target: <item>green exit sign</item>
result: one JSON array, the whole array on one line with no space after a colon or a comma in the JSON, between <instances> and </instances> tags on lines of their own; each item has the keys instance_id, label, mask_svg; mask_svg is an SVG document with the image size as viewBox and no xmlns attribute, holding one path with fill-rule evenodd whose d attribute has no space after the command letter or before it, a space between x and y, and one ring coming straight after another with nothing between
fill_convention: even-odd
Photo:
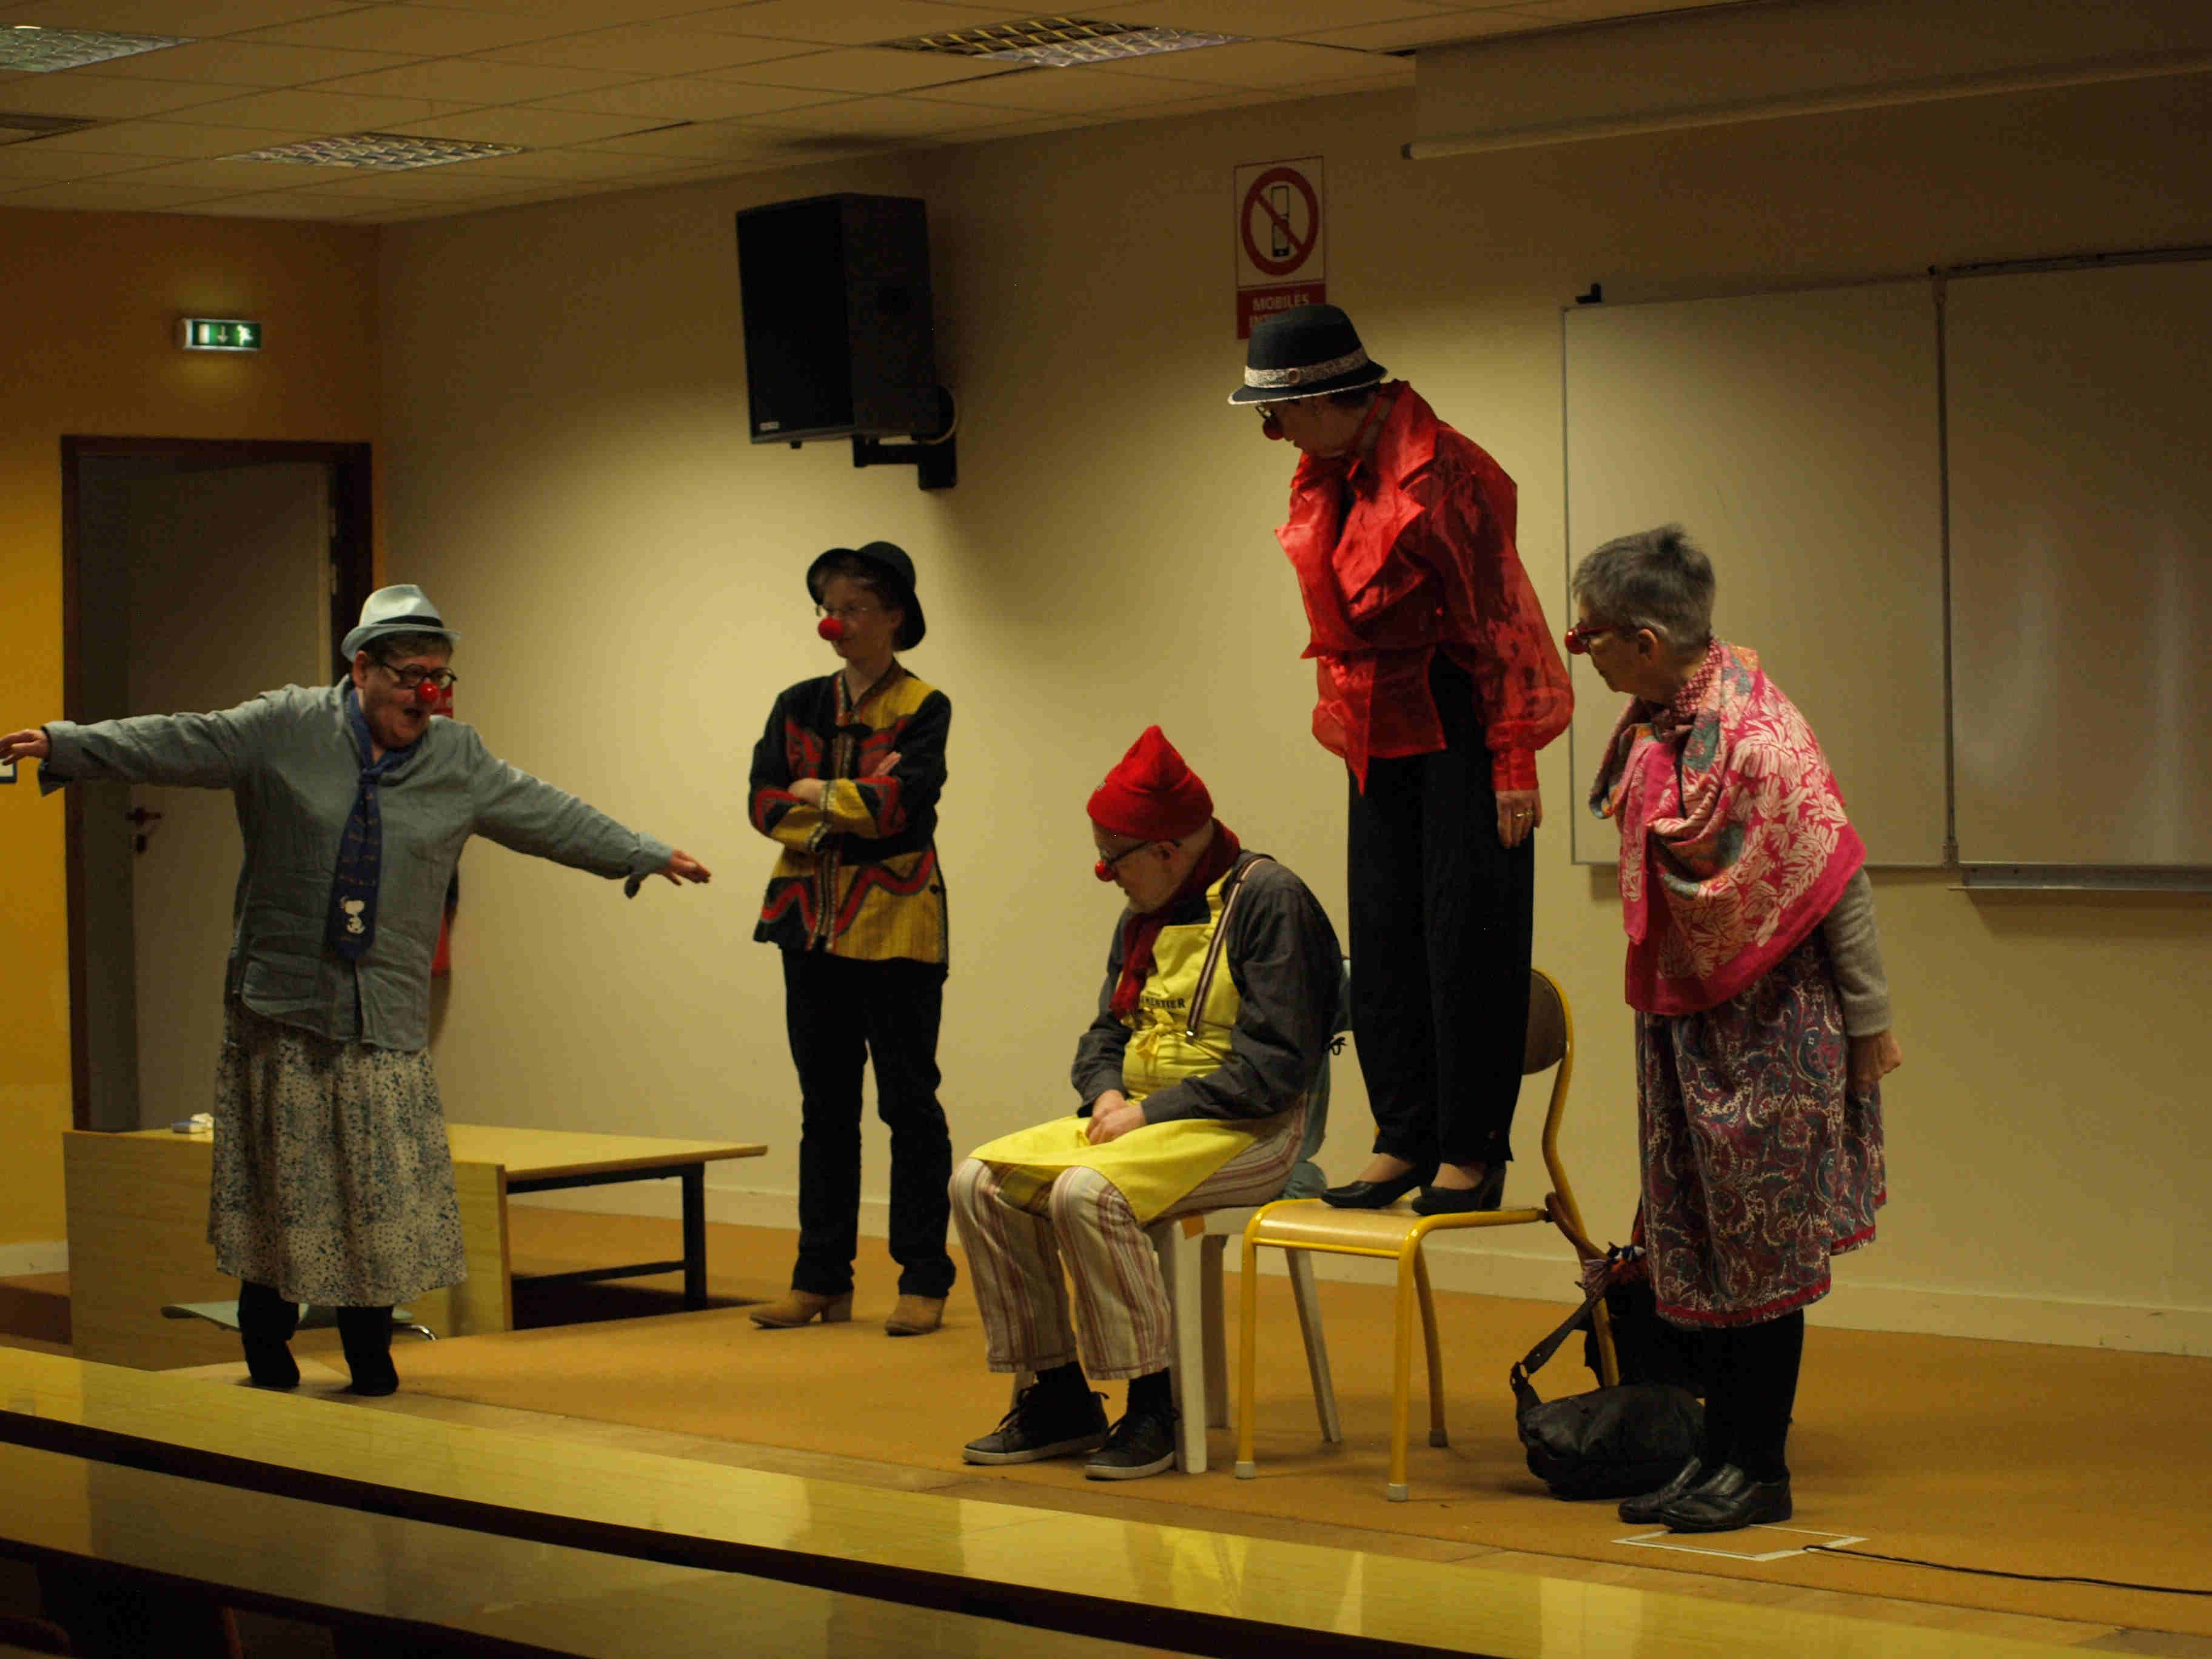
<instances>
[{"instance_id":1,"label":"green exit sign","mask_svg":"<svg viewBox=\"0 0 2212 1659\"><path fill-rule=\"evenodd\" d=\"M185 318L179 321L179 345L187 349L228 351L257 351L261 349L263 327L259 322L246 320Z\"/></svg>"}]
</instances>

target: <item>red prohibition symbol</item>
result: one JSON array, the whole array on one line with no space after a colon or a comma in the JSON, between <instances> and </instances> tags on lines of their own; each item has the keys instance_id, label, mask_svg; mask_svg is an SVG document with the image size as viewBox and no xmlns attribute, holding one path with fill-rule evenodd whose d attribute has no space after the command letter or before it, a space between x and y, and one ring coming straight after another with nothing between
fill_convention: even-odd
<instances>
[{"instance_id":1,"label":"red prohibition symbol","mask_svg":"<svg viewBox=\"0 0 2212 1659\"><path fill-rule=\"evenodd\" d=\"M1299 269L1311 252L1321 230L1321 206L1312 185L1302 173L1289 167L1275 167L1260 175L1249 188L1243 205L1240 225L1242 242L1247 256L1259 270L1272 276L1285 276ZM1271 187L1287 184L1303 198L1307 210L1308 228L1303 240L1289 220L1277 210L1268 195ZM1279 235L1269 238L1271 246L1264 251L1255 237L1255 208L1271 222ZM1287 251L1279 256L1273 250L1273 246L1283 246Z\"/></svg>"}]
</instances>

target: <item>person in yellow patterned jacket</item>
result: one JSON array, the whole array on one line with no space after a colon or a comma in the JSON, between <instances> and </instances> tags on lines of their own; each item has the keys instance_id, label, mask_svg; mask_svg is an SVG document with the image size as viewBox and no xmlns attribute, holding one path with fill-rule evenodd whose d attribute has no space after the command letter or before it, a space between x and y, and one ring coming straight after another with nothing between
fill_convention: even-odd
<instances>
[{"instance_id":1,"label":"person in yellow patterned jacket","mask_svg":"<svg viewBox=\"0 0 2212 1659\"><path fill-rule=\"evenodd\" d=\"M894 653L920 643L927 627L908 554L882 541L821 554L806 574L822 635L843 661L840 672L791 686L776 699L752 758L749 813L754 828L781 845L754 937L782 950L788 1037L802 1091L799 1255L788 1292L750 1311L763 1328L850 1319L860 1198L863 1064L874 1064L878 1112L891 1133L890 1249L902 1272L886 1332L907 1336L937 1330L956 1272L946 1247L951 1144L937 1090L936 1048L948 957L945 890L933 842L951 706L947 697L905 670Z\"/></svg>"},{"instance_id":2,"label":"person in yellow patterned jacket","mask_svg":"<svg viewBox=\"0 0 2212 1659\"><path fill-rule=\"evenodd\" d=\"M1080 1110L979 1147L953 1176L953 1208L973 1277L992 1370L1035 1375L999 1428L964 1448L966 1462L999 1465L1086 1452L1089 1478L1123 1480L1158 1474L1173 1464L1176 1440L1167 1293L1144 1228L1153 1222L1210 1209L1260 1204L1279 1197L1300 1154L1309 1091L1326 1060L1341 975L1338 939L1321 907L1297 876L1265 854L1246 850L1216 817L1206 787L1155 726L1144 733L1090 800L1098 878L1116 883L1128 902L1116 927L1096 1018L1079 1042L1072 1074ZM1127 1410L1110 1429L1090 1380L1128 1380Z\"/></svg>"}]
</instances>

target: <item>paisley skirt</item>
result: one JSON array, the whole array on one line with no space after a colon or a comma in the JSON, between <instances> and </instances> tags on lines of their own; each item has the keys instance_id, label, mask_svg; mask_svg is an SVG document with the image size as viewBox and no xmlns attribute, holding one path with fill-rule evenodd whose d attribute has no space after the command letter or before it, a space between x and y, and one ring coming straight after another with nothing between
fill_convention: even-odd
<instances>
[{"instance_id":1,"label":"paisley skirt","mask_svg":"<svg viewBox=\"0 0 2212 1659\"><path fill-rule=\"evenodd\" d=\"M332 1307L392 1305L465 1279L463 1242L442 1106L428 1050L398 1052L323 1037L264 1018L234 998L228 1005L217 1080L209 1230L221 1273L272 1286L291 1300Z\"/></svg>"},{"instance_id":2,"label":"paisley skirt","mask_svg":"<svg viewBox=\"0 0 2212 1659\"><path fill-rule=\"evenodd\" d=\"M1737 996L1700 1012L1681 1016L1637 1015L1644 1242L1660 1314L1675 1324L1710 1327L1762 1323L1820 1299L1831 1288L1830 1257L1872 1241L1877 1208L1887 1200L1880 1092L1850 1093L1841 1004L1823 935L1818 931Z\"/></svg>"}]
</instances>

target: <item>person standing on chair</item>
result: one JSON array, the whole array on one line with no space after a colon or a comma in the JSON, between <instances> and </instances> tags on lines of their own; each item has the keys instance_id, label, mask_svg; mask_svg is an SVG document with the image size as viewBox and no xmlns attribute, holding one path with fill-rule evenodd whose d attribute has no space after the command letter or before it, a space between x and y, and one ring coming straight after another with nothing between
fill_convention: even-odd
<instances>
[{"instance_id":1,"label":"person standing on chair","mask_svg":"<svg viewBox=\"0 0 2212 1659\"><path fill-rule=\"evenodd\" d=\"M1370 1158L1356 1179L1324 1194L1340 1207L1382 1207L1420 1185L1413 1208L1425 1214L1498 1208L1501 1202L1527 1024L1533 919L1534 833L1542 818L1534 754L1566 728L1572 709L1568 678L1516 550L1515 483L1485 451L1449 427L1407 383L1387 381L1341 309L1319 304L1290 310L1253 330L1243 382L1229 401L1258 410L1267 437L1290 441L1302 453L1279 539L1296 573L1308 615L1319 690L1313 732L1347 767L1350 927L1358 1051L1377 1127Z\"/></svg>"},{"instance_id":2,"label":"person standing on chair","mask_svg":"<svg viewBox=\"0 0 2212 1659\"><path fill-rule=\"evenodd\" d=\"M1633 698L1615 727L1590 796L1591 810L1619 823L1628 1001L1636 1012L1643 1240L1660 1316L1703 1334L1706 1418L1702 1450L1664 1488L1620 1505L1624 1521L1701 1533L1790 1520L1793 1505L1785 1451L1804 1340L1804 1308L1830 1290L1832 1256L1871 1242L1887 1190L1879 1079L1902 1061L1891 1023L1863 852L1816 737L1751 650L1712 636L1713 568L1677 526L1610 541L1583 559L1572 578L1579 618L1566 640L1570 653L1586 653L1609 689Z\"/></svg>"},{"instance_id":3,"label":"person standing on chair","mask_svg":"<svg viewBox=\"0 0 2212 1659\"><path fill-rule=\"evenodd\" d=\"M920 645L927 628L909 556L890 543L824 551L810 564L805 582L820 617L817 629L842 660L839 672L793 685L776 699L751 761L750 820L781 847L754 937L781 950L788 1039L802 1094L798 1256L788 1292L750 1311L757 1325L775 1329L850 1319L860 1194L863 1065L874 1064L878 1110L890 1133L890 1249L900 1267L897 1297L884 1329L896 1337L936 1331L956 1273L947 1247L951 1138L938 1096L936 1052L948 957L945 889L933 843L951 714L949 698L907 671L894 653Z\"/></svg>"},{"instance_id":4,"label":"person standing on chair","mask_svg":"<svg viewBox=\"0 0 2212 1659\"><path fill-rule=\"evenodd\" d=\"M1173 1322L1156 1254L1144 1230L1159 1219L1269 1202L1280 1194L1299 1157L1308 1094L1326 1062L1338 1000L1341 960L1334 930L1303 882L1267 855L1248 851L1214 815L1210 793L1156 726L1142 734L1089 800L1097 879L1115 884L1124 896L1094 1019L1078 1043L1072 1079L1081 1105L1076 1113L993 1141L973 1152L952 1178L953 1208L975 1280L992 1370L1034 1376L998 1429L965 1446L965 1462L1001 1465L1089 1452L1089 1477L1123 1480L1163 1472L1175 1462L1177 1436L1170 1365ZM1110 1430L1092 1381L1127 1380L1127 1411Z\"/></svg>"},{"instance_id":5,"label":"person standing on chair","mask_svg":"<svg viewBox=\"0 0 2212 1659\"><path fill-rule=\"evenodd\" d=\"M430 971L452 872L471 836L606 877L706 883L709 871L687 854L624 826L492 756L473 727L431 713L451 684L454 635L420 587L398 584L373 592L341 647L349 672L328 688L284 687L222 713L146 716L84 725L62 720L0 737L0 758L37 757L44 790L91 781L228 789L234 795L244 840L216 1090L210 1231L220 1271L240 1279L239 1329L252 1381L264 1387L294 1388L301 1377L289 1348L301 1303L334 1308L355 1395L388 1395L398 1386L390 1352L392 1305L465 1278L461 1230L441 1103L428 1047Z\"/></svg>"}]
</instances>

